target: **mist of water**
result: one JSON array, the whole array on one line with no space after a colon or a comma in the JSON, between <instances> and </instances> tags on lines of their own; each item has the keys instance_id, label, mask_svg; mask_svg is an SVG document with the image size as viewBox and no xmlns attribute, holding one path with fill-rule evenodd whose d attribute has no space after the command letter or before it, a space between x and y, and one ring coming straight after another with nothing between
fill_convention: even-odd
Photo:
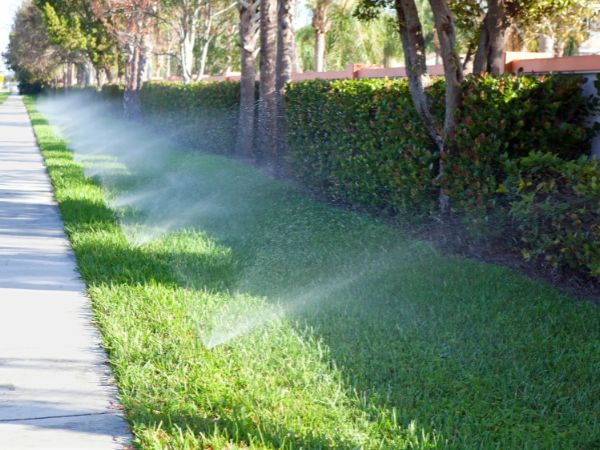
<instances>
[{"instance_id":1,"label":"mist of water","mask_svg":"<svg viewBox=\"0 0 600 450\"><path fill-rule=\"evenodd\" d=\"M114 106L85 95L72 94L39 100L39 109L60 132L84 168L86 176L95 178L106 191L110 207L116 211L126 238L135 246L146 245L180 230L194 230L211 235L221 245L250 249L233 284L226 288L232 292L233 299L224 303L210 316L197 320L197 306L190 305L189 309L199 336L206 348L213 348L308 309L342 298L357 295L368 296L372 293L357 293L361 285L402 264L430 251L418 243L411 248L386 241L376 252L361 243L361 236L349 236L337 253L322 254L322 260L308 266L301 242L323 238L312 234L311 223L323 217L305 217L286 230L285 221L271 215L294 213L286 207L286 196L282 194L279 211L269 211L272 200L260 197L270 193L271 180L236 162L226 162L220 157L207 156L199 159L178 141L178 130L160 129L159 133L137 123L122 120ZM179 266L173 269L182 285L194 285L198 274ZM328 227L333 236L347 232L333 222ZM397 295L390 291L379 295Z\"/></svg>"}]
</instances>

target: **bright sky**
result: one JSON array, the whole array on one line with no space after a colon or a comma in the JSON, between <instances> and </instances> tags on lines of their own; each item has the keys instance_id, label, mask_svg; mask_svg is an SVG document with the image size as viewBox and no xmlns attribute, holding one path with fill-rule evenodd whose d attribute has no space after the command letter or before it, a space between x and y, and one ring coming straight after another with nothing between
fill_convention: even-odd
<instances>
[{"instance_id":1,"label":"bright sky","mask_svg":"<svg viewBox=\"0 0 600 450\"><path fill-rule=\"evenodd\" d=\"M8 40L15 13L23 0L0 0L0 53L5 53L8 44ZM3 59L0 56L0 72L5 72L6 68L5 68Z\"/></svg>"}]
</instances>

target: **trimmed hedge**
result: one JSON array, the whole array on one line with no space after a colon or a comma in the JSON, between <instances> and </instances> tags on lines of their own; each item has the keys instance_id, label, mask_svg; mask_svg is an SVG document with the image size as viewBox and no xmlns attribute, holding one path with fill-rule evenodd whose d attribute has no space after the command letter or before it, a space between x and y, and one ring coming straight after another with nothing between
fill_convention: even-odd
<instances>
[{"instance_id":1,"label":"trimmed hedge","mask_svg":"<svg viewBox=\"0 0 600 450\"><path fill-rule=\"evenodd\" d=\"M145 83L141 93L141 108L143 119L147 121L150 125L172 133L180 142L193 148L215 153L228 154L233 153L239 103L239 83L233 82L199 82L187 84L168 82Z\"/></svg>"},{"instance_id":2,"label":"trimmed hedge","mask_svg":"<svg viewBox=\"0 0 600 450\"><path fill-rule=\"evenodd\" d=\"M520 252L526 260L538 259L554 268L566 267L596 277L600 277L600 161L584 157L573 161L565 161L553 154L534 152L527 156L509 164L509 170L512 172L507 181L507 190L513 199L510 203L509 213L518 232Z\"/></svg>"},{"instance_id":3,"label":"trimmed hedge","mask_svg":"<svg viewBox=\"0 0 600 450\"><path fill-rule=\"evenodd\" d=\"M363 80L343 81L318 81L291 84L287 87L286 98L288 122L289 161L294 175L310 188L326 195L332 200L370 209L384 210L392 214L403 213L415 214L421 217L431 214L436 208L436 189L433 183L436 161L436 155L413 107L406 81Z\"/></svg>"},{"instance_id":4,"label":"trimmed hedge","mask_svg":"<svg viewBox=\"0 0 600 450\"><path fill-rule=\"evenodd\" d=\"M458 127L449 147L444 178L436 178L438 155L428 138L415 111L406 80L370 79L302 82L288 85L285 97L288 118L289 172L310 189L335 202L392 215L402 221L421 222L436 214L438 189L443 188L450 198L453 213L462 219L468 230L476 237L499 237L503 244L530 260L539 260L555 268L569 268L587 277L600 277L600 220L599 163L586 158L590 140L596 130L585 126L586 119L598 102L583 97L580 92L581 78L577 76L530 77L509 75L501 77L470 77L464 83L465 94ZM162 82L145 84L141 97L143 118L152 125L173 134L191 148L225 154L233 154L239 101L239 83L204 82L188 84ZM443 119L444 83L438 79L430 89L433 111L440 123ZM101 96L111 99L122 97L122 87L106 86Z\"/></svg>"},{"instance_id":5,"label":"trimmed hedge","mask_svg":"<svg viewBox=\"0 0 600 450\"><path fill-rule=\"evenodd\" d=\"M288 85L286 96L289 126L290 162L293 171L304 183L336 200L367 207L373 207L417 217L428 216L435 208L436 187L433 178L437 164L437 154L426 135L412 103L407 82L403 80L384 80L362 79L343 81L313 81ZM531 150L554 153L567 158L575 158L586 152L592 131L582 125L592 105L580 95L580 79L576 77L555 76L542 78L507 76L499 78L487 77L469 78L465 83L465 97L459 126L450 148L447 164L447 175L441 182L452 202L455 212L470 213L473 219L485 216L498 205L496 192L506 176L504 165L508 159L526 155ZM431 87L432 107L441 123L443 112L443 82L437 82Z\"/></svg>"},{"instance_id":6,"label":"trimmed hedge","mask_svg":"<svg viewBox=\"0 0 600 450\"><path fill-rule=\"evenodd\" d=\"M511 159L527 156L531 151L554 154L566 159L575 159L588 153L590 141L595 131L584 125L595 104L581 95L581 77L555 75L547 77L504 76L499 78L487 77L469 78L464 84L465 95L458 126L447 160L447 172L443 184L452 202L454 211L467 215L469 226L478 227L497 220L495 211L502 199L496 195L506 177L505 164Z\"/></svg>"},{"instance_id":7,"label":"trimmed hedge","mask_svg":"<svg viewBox=\"0 0 600 450\"><path fill-rule=\"evenodd\" d=\"M425 134L413 106L406 81L372 80L314 81L289 85L286 95L288 110L291 173L307 186L333 200L369 209L383 210L409 221L426 219L435 213L438 188L443 188L450 198L453 213L462 219L474 237L499 238L498 242L521 254L527 260L539 260L556 268L569 268L587 277L600 277L600 219L599 164L587 158L590 140L597 128L586 127L586 119L598 102L581 96L581 77L555 75L541 78L517 76L468 78L464 84L465 95L458 128L450 143L445 176L435 180L438 155ZM441 124L443 111L443 82L436 82L431 88L432 107Z\"/></svg>"}]
</instances>

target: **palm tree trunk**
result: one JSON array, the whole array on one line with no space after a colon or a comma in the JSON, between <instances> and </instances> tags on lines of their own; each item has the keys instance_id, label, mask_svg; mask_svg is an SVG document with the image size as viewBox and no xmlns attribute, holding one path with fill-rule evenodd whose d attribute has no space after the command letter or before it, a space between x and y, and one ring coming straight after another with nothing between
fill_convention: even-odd
<instances>
[{"instance_id":1,"label":"palm tree trunk","mask_svg":"<svg viewBox=\"0 0 600 450\"><path fill-rule=\"evenodd\" d=\"M316 29L315 36L315 71L319 72L323 72L325 69L324 59L325 57L325 39L326 33Z\"/></svg>"},{"instance_id":2,"label":"palm tree trunk","mask_svg":"<svg viewBox=\"0 0 600 450\"><path fill-rule=\"evenodd\" d=\"M290 82L295 61L295 41L293 24L295 5L295 0L279 0L278 15L278 35L277 58L276 88L277 92L277 154L278 158L276 168L278 174L282 174L283 164L283 160L287 151L287 122L286 117L285 104L281 94L286 84Z\"/></svg>"},{"instance_id":3,"label":"palm tree trunk","mask_svg":"<svg viewBox=\"0 0 600 450\"><path fill-rule=\"evenodd\" d=\"M277 109L276 92L276 68L277 46L277 0L261 0L260 31L260 76L259 89L260 99L258 111L258 127L259 159L271 166L277 161L276 132L277 123L276 116Z\"/></svg>"},{"instance_id":4,"label":"palm tree trunk","mask_svg":"<svg viewBox=\"0 0 600 450\"><path fill-rule=\"evenodd\" d=\"M316 1L313 13L312 25L315 32L315 47L314 51L315 63L315 71L320 72L325 71L325 52L326 34L329 30L331 25L329 18L329 12L333 0L316 0Z\"/></svg>"},{"instance_id":5,"label":"palm tree trunk","mask_svg":"<svg viewBox=\"0 0 600 450\"><path fill-rule=\"evenodd\" d=\"M252 1L240 1L239 6L240 19L239 28L241 55L240 107L238 118L238 126L236 139L235 152L243 158L250 160L254 159L253 144L254 140L255 118L255 103L256 89L255 85L256 75L255 59L257 24L257 11L259 0Z\"/></svg>"}]
</instances>

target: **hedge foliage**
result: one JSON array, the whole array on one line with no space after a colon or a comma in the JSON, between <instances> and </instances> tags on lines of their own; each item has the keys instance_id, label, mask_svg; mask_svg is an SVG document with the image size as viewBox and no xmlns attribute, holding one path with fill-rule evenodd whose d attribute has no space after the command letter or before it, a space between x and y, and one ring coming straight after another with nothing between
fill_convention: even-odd
<instances>
[{"instance_id":1,"label":"hedge foliage","mask_svg":"<svg viewBox=\"0 0 600 450\"><path fill-rule=\"evenodd\" d=\"M174 134L179 141L193 148L216 153L229 154L233 152L237 114L239 106L239 83L231 82L199 82L187 84L168 82L153 82L144 84L141 94L141 109L143 118L151 125Z\"/></svg>"},{"instance_id":2,"label":"hedge foliage","mask_svg":"<svg viewBox=\"0 0 600 450\"><path fill-rule=\"evenodd\" d=\"M507 75L499 78L487 77L468 78L464 84L464 99L455 136L450 142L444 178L437 178L438 155L427 136L415 111L406 80L371 79L303 82L288 85L285 96L288 120L289 172L310 189L336 202L388 214L410 222L426 220L436 213L437 197L440 187L449 195L453 212L475 236L497 237L528 260L538 260L557 268L569 268L585 276L600 277L600 164L588 159L589 142L596 130L586 125L586 119L598 103L580 94L581 78L576 76L531 77ZM225 154L233 153L237 111L239 103L239 83L204 82L188 84L162 82L145 84L141 97L143 117L152 125L171 132L190 147ZM430 89L433 110L439 122L443 120L443 81L437 80ZM103 97L112 99L122 97L122 87L108 86L103 91Z\"/></svg>"},{"instance_id":3,"label":"hedge foliage","mask_svg":"<svg viewBox=\"0 0 600 450\"><path fill-rule=\"evenodd\" d=\"M409 213L421 216L428 215L435 210L435 189L433 178L435 173L436 155L414 109L406 81L359 80L349 81L317 81L290 84L287 88L286 99L288 119L289 162L295 175L310 188L326 195L333 200L371 209L385 210L390 213Z\"/></svg>"},{"instance_id":4,"label":"hedge foliage","mask_svg":"<svg viewBox=\"0 0 600 450\"><path fill-rule=\"evenodd\" d=\"M555 268L566 267L576 271L581 271L595 277L600 277L600 161L584 157L571 161L566 161L553 154L534 152L515 161L509 166L512 172L507 181L507 189L513 199L510 203L510 214L518 231L522 256L526 259L540 259Z\"/></svg>"},{"instance_id":5,"label":"hedge foliage","mask_svg":"<svg viewBox=\"0 0 600 450\"><path fill-rule=\"evenodd\" d=\"M539 259L555 267L569 267L587 276L600 277L599 261L600 241L599 236L600 210L598 206L598 164L587 158L590 140L596 130L586 125L587 119L598 103L581 95L581 78L555 75L546 77L507 76L468 78L463 85L465 94L460 116L460 124L450 142L445 177L435 179L438 156L425 133L413 106L406 81L394 80L313 81L289 85L286 95L288 111L291 172L310 188L327 195L330 199L370 209L384 210L411 221L426 218L435 212L438 188L442 188L450 197L453 213L462 218L468 229L477 236L498 237L527 259ZM436 82L430 89L433 110L441 124L443 113L443 82Z\"/></svg>"},{"instance_id":6,"label":"hedge foliage","mask_svg":"<svg viewBox=\"0 0 600 450\"><path fill-rule=\"evenodd\" d=\"M497 219L497 214L493 214L502 199L496 195L506 177L505 165L508 160L526 156L532 151L555 154L565 159L575 159L589 152L589 143L594 131L586 126L586 121L594 105L581 95L581 77L555 75L543 78L519 76L488 77L468 78L464 86L464 100L461 110L460 122L447 161L447 175L443 182L455 211L468 215L469 226L476 227Z\"/></svg>"}]
</instances>

